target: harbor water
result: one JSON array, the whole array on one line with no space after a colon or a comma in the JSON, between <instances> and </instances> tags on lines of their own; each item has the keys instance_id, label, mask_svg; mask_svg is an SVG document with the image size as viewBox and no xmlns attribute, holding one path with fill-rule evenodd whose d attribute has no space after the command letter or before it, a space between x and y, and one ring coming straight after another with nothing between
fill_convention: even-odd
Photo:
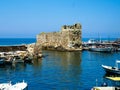
<instances>
[{"instance_id":1,"label":"harbor water","mask_svg":"<svg viewBox=\"0 0 120 90\"><path fill-rule=\"evenodd\" d=\"M37 60L35 60L33 64L29 64L17 63L18 64L13 67L14 66L10 66L0 67L0 83L9 82L7 81L12 81L12 83L20 82L23 80L27 82L28 84L28 90L91 90L91 88L97 84L98 85L99 85L106 80L105 77L105 73L101 66L101 64L114 66L115 65L115 61L120 59L120 52L103 53L97 52L84 51L80 52L67 52L49 51L43 51L44 58ZM97 83L96 81L97 79Z\"/></svg>"},{"instance_id":2,"label":"harbor water","mask_svg":"<svg viewBox=\"0 0 120 90\"><path fill-rule=\"evenodd\" d=\"M8 46L13 45L17 45L26 44L35 43L36 41L36 39L34 38L0 38L0 46L3 46L10 45Z\"/></svg>"}]
</instances>

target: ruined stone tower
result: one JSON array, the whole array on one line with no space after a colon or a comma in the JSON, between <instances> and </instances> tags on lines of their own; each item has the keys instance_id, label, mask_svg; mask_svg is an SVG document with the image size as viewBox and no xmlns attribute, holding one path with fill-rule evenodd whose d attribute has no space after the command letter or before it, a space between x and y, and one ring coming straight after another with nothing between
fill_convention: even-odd
<instances>
[{"instance_id":1,"label":"ruined stone tower","mask_svg":"<svg viewBox=\"0 0 120 90\"><path fill-rule=\"evenodd\" d=\"M55 49L59 49L57 48L64 50L62 49L67 50L80 50L82 49L81 36L81 30L82 28L80 24L78 22L77 24L71 25L66 25L62 26L61 31L59 32L43 33L39 33L41 34L37 35L37 45L41 45L43 47Z\"/></svg>"}]
</instances>

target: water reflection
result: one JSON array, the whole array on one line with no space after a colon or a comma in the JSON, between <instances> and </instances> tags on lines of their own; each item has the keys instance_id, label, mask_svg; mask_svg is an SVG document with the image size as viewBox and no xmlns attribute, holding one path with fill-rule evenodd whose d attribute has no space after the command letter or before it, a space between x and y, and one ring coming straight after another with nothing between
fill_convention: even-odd
<instances>
[{"instance_id":1,"label":"water reflection","mask_svg":"<svg viewBox=\"0 0 120 90\"><path fill-rule=\"evenodd\" d=\"M26 67L26 63L13 63L12 66L7 66L10 67L12 68L10 69L16 70L20 71L18 70L23 71Z\"/></svg>"},{"instance_id":2,"label":"water reflection","mask_svg":"<svg viewBox=\"0 0 120 90\"><path fill-rule=\"evenodd\" d=\"M34 67L38 67L42 65L42 58L37 58L39 59L34 59L33 61L33 65Z\"/></svg>"},{"instance_id":3,"label":"water reflection","mask_svg":"<svg viewBox=\"0 0 120 90\"><path fill-rule=\"evenodd\" d=\"M51 69L50 70L52 73L53 71L52 76L53 76L55 77L51 79L53 79L60 85L59 83L66 83L63 85L65 86L61 86L59 87L64 87L69 85L70 86L71 84L71 87L78 87L80 83L79 80L80 82L80 74L82 70L81 65L81 52L64 52L48 51L44 51L44 55L45 54L47 53L47 57L46 58L42 60L42 64L46 65L47 69ZM55 71L55 73L54 70L56 70L58 71ZM52 74L50 74L48 75L51 75ZM60 84L62 85L64 84Z\"/></svg>"},{"instance_id":4,"label":"water reflection","mask_svg":"<svg viewBox=\"0 0 120 90\"><path fill-rule=\"evenodd\" d=\"M95 52L91 52L89 51L87 52L89 59L94 59L92 58L98 59L103 59L101 58L105 59L103 58L107 57L111 59L111 56L115 55L111 52L112 53L107 53ZM100 58L98 58L98 57L99 57Z\"/></svg>"},{"instance_id":5,"label":"water reflection","mask_svg":"<svg viewBox=\"0 0 120 90\"><path fill-rule=\"evenodd\" d=\"M58 64L64 67L67 67L71 65L76 66L80 66L81 60L81 52L64 52L50 51L44 51L44 54L48 53L47 54L47 58L46 56L47 60L51 59L55 61L60 61L59 62ZM54 62L56 63L58 62Z\"/></svg>"}]
</instances>

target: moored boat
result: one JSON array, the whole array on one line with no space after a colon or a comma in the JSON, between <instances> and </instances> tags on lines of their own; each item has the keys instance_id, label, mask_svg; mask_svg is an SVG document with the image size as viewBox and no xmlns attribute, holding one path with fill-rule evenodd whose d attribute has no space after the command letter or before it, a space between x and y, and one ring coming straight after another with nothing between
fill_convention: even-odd
<instances>
[{"instance_id":1,"label":"moored boat","mask_svg":"<svg viewBox=\"0 0 120 90\"><path fill-rule=\"evenodd\" d=\"M117 87L113 87L111 86L107 87L101 86L102 87L97 86L99 87L94 87L90 90L120 90L115 88Z\"/></svg>"},{"instance_id":2,"label":"moored boat","mask_svg":"<svg viewBox=\"0 0 120 90\"><path fill-rule=\"evenodd\" d=\"M4 83L0 84L0 90L23 90L27 89L27 83L23 81L24 82L15 83L17 84L12 85L11 82L7 83Z\"/></svg>"},{"instance_id":3,"label":"moored boat","mask_svg":"<svg viewBox=\"0 0 120 90\"><path fill-rule=\"evenodd\" d=\"M100 52L109 52L113 51L113 47L103 46L97 46L96 45L89 47L90 52L91 51Z\"/></svg>"},{"instance_id":4,"label":"moored boat","mask_svg":"<svg viewBox=\"0 0 120 90\"><path fill-rule=\"evenodd\" d=\"M23 81L24 82L19 83L21 82L15 84L10 87L9 86L9 90L25 90L27 87L27 83Z\"/></svg>"},{"instance_id":5,"label":"moored boat","mask_svg":"<svg viewBox=\"0 0 120 90\"><path fill-rule=\"evenodd\" d=\"M12 84L10 83L12 82L7 82L9 83L4 83L0 84L0 90L8 90L6 89L10 90L7 88L10 88Z\"/></svg>"},{"instance_id":6,"label":"moored boat","mask_svg":"<svg viewBox=\"0 0 120 90\"><path fill-rule=\"evenodd\" d=\"M115 67L104 65L102 65L103 69L107 72L105 73L116 74L120 74L120 67L119 69L118 65L120 62L120 61L117 60L116 62L116 66Z\"/></svg>"},{"instance_id":7,"label":"moored boat","mask_svg":"<svg viewBox=\"0 0 120 90\"><path fill-rule=\"evenodd\" d=\"M114 81L120 81L120 77L105 77L108 79Z\"/></svg>"},{"instance_id":8,"label":"moored boat","mask_svg":"<svg viewBox=\"0 0 120 90\"><path fill-rule=\"evenodd\" d=\"M116 85L118 84L112 85L106 85L108 84L104 82L101 86L95 86L90 90L120 90L120 86ZM108 79L112 81L119 82L120 81L120 77L105 77Z\"/></svg>"}]
</instances>

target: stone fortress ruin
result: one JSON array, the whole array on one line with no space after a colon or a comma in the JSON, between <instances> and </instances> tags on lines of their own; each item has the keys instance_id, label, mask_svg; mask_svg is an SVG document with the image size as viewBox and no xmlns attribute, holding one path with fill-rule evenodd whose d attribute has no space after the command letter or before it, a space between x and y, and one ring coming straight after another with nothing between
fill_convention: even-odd
<instances>
[{"instance_id":1,"label":"stone fortress ruin","mask_svg":"<svg viewBox=\"0 0 120 90\"><path fill-rule=\"evenodd\" d=\"M36 44L40 46L44 49L60 50L82 50L81 34L81 30L82 28L81 24L77 23L73 25L66 25L62 26L61 31L57 32L44 33L44 32L39 34L38 36L37 34L37 40Z\"/></svg>"}]
</instances>

